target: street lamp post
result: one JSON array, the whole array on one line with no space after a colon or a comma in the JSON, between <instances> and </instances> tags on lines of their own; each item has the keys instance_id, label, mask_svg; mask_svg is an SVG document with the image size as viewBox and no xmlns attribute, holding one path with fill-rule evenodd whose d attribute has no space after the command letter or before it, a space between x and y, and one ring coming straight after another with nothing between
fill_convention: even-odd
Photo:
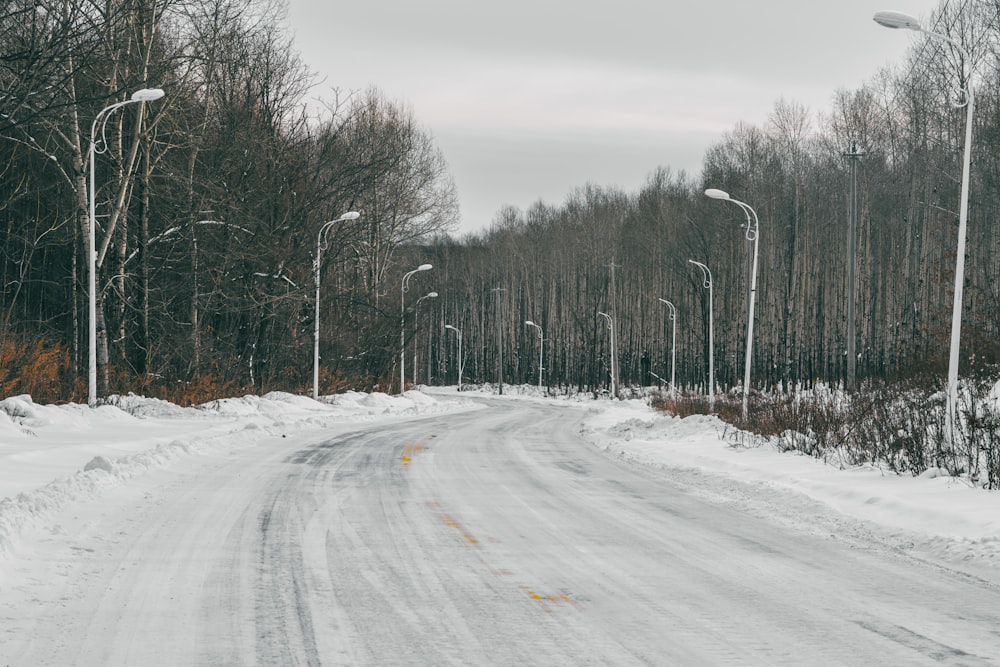
<instances>
[{"instance_id":1,"label":"street lamp post","mask_svg":"<svg viewBox=\"0 0 1000 667\"><path fill-rule=\"evenodd\" d=\"M418 314L417 310L421 302L426 299L435 298L438 296L437 292L432 291L419 298L414 305L414 320L416 326ZM416 345L415 343L413 353L413 384L417 385L417 356ZM429 384L430 378L428 375L427 381Z\"/></svg>"},{"instance_id":2,"label":"street lamp post","mask_svg":"<svg viewBox=\"0 0 1000 667\"><path fill-rule=\"evenodd\" d=\"M705 264L689 259L689 262L697 266L701 269L703 276L703 286L709 290L709 359L708 382L708 394L710 411L714 412L714 361L713 306L713 283L711 271Z\"/></svg>"},{"instance_id":3,"label":"street lamp post","mask_svg":"<svg viewBox=\"0 0 1000 667\"><path fill-rule=\"evenodd\" d=\"M325 245L325 235L333 225L340 222L354 220L359 217L359 213L351 211L343 214L339 218L326 222L320 229L317 236L316 254L314 260L314 277L316 294L315 301L314 334L313 394L313 400L318 400L319 350L320 312L320 263L322 250Z\"/></svg>"},{"instance_id":4,"label":"street lamp post","mask_svg":"<svg viewBox=\"0 0 1000 667\"><path fill-rule=\"evenodd\" d=\"M107 143L103 136L106 123L112 112L128 104L158 100L164 96L164 90L156 88L146 88L135 91L130 99L107 106L96 115L92 123L89 146L89 210L88 251L89 333L88 366L88 406L96 407L97 397L96 326L96 256L95 169L95 154L107 152ZM97 132L100 126L102 138L102 149L97 147Z\"/></svg>"},{"instance_id":5,"label":"street lamp post","mask_svg":"<svg viewBox=\"0 0 1000 667\"><path fill-rule=\"evenodd\" d=\"M965 106L967 111L964 148L955 279L947 385L946 430L950 442L954 444L954 432L957 413L957 391L963 293L969 193L974 100L970 55L959 42L943 34L924 29L916 18L894 11L883 11L875 14L873 20L885 27L896 29L908 29L924 33L931 37L944 41L956 48L962 56L964 63L969 63L970 72L964 79L965 87L958 92L963 94L964 102L957 107Z\"/></svg>"},{"instance_id":6,"label":"street lamp post","mask_svg":"<svg viewBox=\"0 0 1000 667\"><path fill-rule=\"evenodd\" d=\"M606 318L611 335L610 375L611 381L611 394L612 398L617 397L616 384L615 361L616 357L615 348L615 331L614 320L609 314L602 312L598 312L599 316Z\"/></svg>"},{"instance_id":7,"label":"street lamp post","mask_svg":"<svg viewBox=\"0 0 1000 667\"><path fill-rule=\"evenodd\" d=\"M461 391L462 381L463 367L462 344L462 331L451 325L445 325L444 329L449 329L456 332L458 339L458 390Z\"/></svg>"},{"instance_id":8,"label":"street lamp post","mask_svg":"<svg viewBox=\"0 0 1000 667\"><path fill-rule=\"evenodd\" d=\"M669 318L672 323L671 367L670 383L672 396L676 399L675 370L675 355L676 333L676 308L672 302L659 298L658 300L668 306L669 310Z\"/></svg>"},{"instance_id":9,"label":"street lamp post","mask_svg":"<svg viewBox=\"0 0 1000 667\"><path fill-rule=\"evenodd\" d=\"M755 211L751 206L741 201L731 198L729 194L721 190L715 189L708 189L704 191L707 197L732 202L742 209L746 217L746 239L753 242L753 253L751 282L747 324L747 333L742 404L742 413L745 421L748 413L748 399L750 388L750 378L752 355L755 299L757 286L759 220Z\"/></svg>"},{"instance_id":10,"label":"street lamp post","mask_svg":"<svg viewBox=\"0 0 1000 667\"><path fill-rule=\"evenodd\" d=\"M531 327L537 328L539 332L539 374L538 387L540 391L542 388L543 374L543 359L544 339L542 327L532 321L529 320L524 323Z\"/></svg>"},{"instance_id":11,"label":"street lamp post","mask_svg":"<svg viewBox=\"0 0 1000 667\"><path fill-rule=\"evenodd\" d=\"M434 267L428 263L421 265L416 269L405 274L401 283L401 338L400 361L400 395L405 391L405 294L408 290L408 284L410 277L419 272L430 270Z\"/></svg>"}]
</instances>

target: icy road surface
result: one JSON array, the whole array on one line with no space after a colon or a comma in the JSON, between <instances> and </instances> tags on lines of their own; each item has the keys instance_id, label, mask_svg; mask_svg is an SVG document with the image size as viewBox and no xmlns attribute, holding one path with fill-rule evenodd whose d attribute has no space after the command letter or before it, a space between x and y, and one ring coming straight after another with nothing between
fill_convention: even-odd
<instances>
[{"instance_id":1,"label":"icy road surface","mask_svg":"<svg viewBox=\"0 0 1000 667\"><path fill-rule=\"evenodd\" d=\"M969 665L998 664L1000 641L1000 589L993 583L920 562L848 528L833 537L825 526L847 526L826 516L792 518L767 511L768 500L739 502L696 488L681 472L644 468L603 453L579 436L580 407L494 401L482 410L374 425L352 433L281 438L179 462L112 490L115 503L68 508L52 529L21 548L26 557L45 560L46 581L22 582L7 592L36 599L15 601L14 608L33 610L24 618L5 618L0 664L7 665L707 665Z\"/></svg>"}]
</instances>

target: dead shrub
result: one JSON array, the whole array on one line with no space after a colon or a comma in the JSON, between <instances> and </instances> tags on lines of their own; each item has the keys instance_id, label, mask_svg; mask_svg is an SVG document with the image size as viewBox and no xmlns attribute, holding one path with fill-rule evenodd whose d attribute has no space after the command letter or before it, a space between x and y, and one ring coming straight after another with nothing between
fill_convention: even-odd
<instances>
[{"instance_id":1,"label":"dead shrub","mask_svg":"<svg viewBox=\"0 0 1000 667\"><path fill-rule=\"evenodd\" d=\"M33 342L9 337L0 341L0 397L29 393L34 401L42 403L56 403L74 399L78 389L69 374L70 362L68 353L58 344L47 346L43 338Z\"/></svg>"}]
</instances>

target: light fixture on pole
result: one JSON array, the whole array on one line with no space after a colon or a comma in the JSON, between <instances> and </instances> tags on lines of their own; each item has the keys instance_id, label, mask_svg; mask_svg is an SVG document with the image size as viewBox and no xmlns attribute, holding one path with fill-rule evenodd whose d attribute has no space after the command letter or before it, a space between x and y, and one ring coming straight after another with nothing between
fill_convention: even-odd
<instances>
[{"instance_id":1,"label":"light fixture on pole","mask_svg":"<svg viewBox=\"0 0 1000 667\"><path fill-rule=\"evenodd\" d=\"M444 329L449 329L456 332L458 339L458 390L461 391L462 381L463 367L462 344L462 331L451 325L445 325Z\"/></svg>"},{"instance_id":2,"label":"light fixture on pole","mask_svg":"<svg viewBox=\"0 0 1000 667\"><path fill-rule=\"evenodd\" d=\"M974 101L970 55L960 43L946 35L924 29L916 18L899 12L883 11L875 14L872 20L888 28L913 30L946 42L955 48L962 55L963 63L969 63L968 77L963 70L964 88L959 90L965 99L956 107L965 106L967 111L965 132L959 220L954 293L947 383L946 432L950 442L954 443L955 422L957 414L958 375L966 246Z\"/></svg>"},{"instance_id":3,"label":"light fixture on pole","mask_svg":"<svg viewBox=\"0 0 1000 667\"><path fill-rule=\"evenodd\" d=\"M705 264L689 259L689 263L696 265L701 269L703 276L703 286L709 290L709 357L708 380L708 395L710 412L714 412L714 360L713 305L713 283L711 271Z\"/></svg>"},{"instance_id":4,"label":"light fixture on pole","mask_svg":"<svg viewBox=\"0 0 1000 667\"><path fill-rule=\"evenodd\" d=\"M421 302L426 299L433 298L437 298L438 293L432 291L419 298L414 305L414 321L416 326L417 314L417 310ZM416 386L417 382L417 366L416 362L417 354L415 344L413 352L413 385ZM427 379L428 383L430 382L429 376Z\"/></svg>"},{"instance_id":5,"label":"light fixture on pole","mask_svg":"<svg viewBox=\"0 0 1000 667\"><path fill-rule=\"evenodd\" d=\"M532 327L537 328L539 332L539 374L538 387L540 391L542 388L543 357L544 341L543 330L541 326L529 320L525 321L525 325Z\"/></svg>"},{"instance_id":6,"label":"light fixture on pole","mask_svg":"<svg viewBox=\"0 0 1000 667\"><path fill-rule=\"evenodd\" d=\"M331 227L337 223L356 219L361 215L357 212L352 211L343 214L339 218L326 222L320 229L317 236L316 254L314 260L314 278L316 294L315 299L314 334L313 394L313 399L318 401L319 361L320 304L320 263L322 250L325 246L326 235Z\"/></svg>"},{"instance_id":7,"label":"light fixture on pole","mask_svg":"<svg viewBox=\"0 0 1000 667\"><path fill-rule=\"evenodd\" d=\"M611 381L611 394L612 398L617 397L616 384L615 361L616 356L615 351L615 331L614 320L609 314L602 312L598 312L598 316L606 318L611 335L610 373Z\"/></svg>"},{"instance_id":8,"label":"light fixture on pole","mask_svg":"<svg viewBox=\"0 0 1000 667\"><path fill-rule=\"evenodd\" d=\"M405 274L401 283L401 338L400 361L400 395L405 391L405 294L408 290L408 284L410 277L419 272L430 270L434 267L428 263L421 265L416 269Z\"/></svg>"},{"instance_id":9,"label":"light fixture on pole","mask_svg":"<svg viewBox=\"0 0 1000 667\"><path fill-rule=\"evenodd\" d=\"M751 206L741 201L731 198L729 194L719 189L707 189L704 194L710 198L733 202L742 209L746 217L746 239L753 242L753 252L751 282L747 321L747 333L742 404L742 412L744 420L747 420L748 408L748 399L750 388L750 379L752 356L755 301L757 286L759 220L755 211Z\"/></svg>"},{"instance_id":10,"label":"light fixture on pole","mask_svg":"<svg viewBox=\"0 0 1000 667\"><path fill-rule=\"evenodd\" d=\"M676 325L676 308L673 303L659 297L659 301L668 306L669 310L669 318L672 323L671 365L671 375L670 383L672 396L676 398L675 369Z\"/></svg>"},{"instance_id":11,"label":"light fixture on pole","mask_svg":"<svg viewBox=\"0 0 1000 667\"><path fill-rule=\"evenodd\" d=\"M164 96L164 90L157 88L145 88L136 91L131 95L130 99L107 106L96 115L92 123L89 146L89 208L88 253L88 290L89 296L88 313L89 317L88 372L88 405L93 408L97 403L96 323L97 318L96 307L96 260L97 256L96 243L95 172L95 154L107 152L107 142L104 136L104 129L111 113L125 105L157 100ZM97 132L99 126L101 130L102 148L97 149Z\"/></svg>"}]
</instances>

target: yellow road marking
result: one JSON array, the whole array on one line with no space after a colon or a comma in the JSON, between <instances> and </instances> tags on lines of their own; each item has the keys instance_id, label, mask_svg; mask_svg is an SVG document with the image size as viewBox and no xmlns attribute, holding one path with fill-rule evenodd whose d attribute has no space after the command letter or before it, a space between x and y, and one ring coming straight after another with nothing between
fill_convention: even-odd
<instances>
[{"instance_id":1,"label":"yellow road marking","mask_svg":"<svg viewBox=\"0 0 1000 667\"><path fill-rule=\"evenodd\" d=\"M457 530L461 531L463 539L465 539L470 545L478 545L478 539L464 529L461 523L455 519L450 515L446 513L441 513L441 519L446 525ZM440 507L439 503L435 502L430 505L433 507Z\"/></svg>"},{"instance_id":2,"label":"yellow road marking","mask_svg":"<svg viewBox=\"0 0 1000 667\"><path fill-rule=\"evenodd\" d=\"M577 609L581 608L579 602L571 597L568 593L564 592L554 595L540 593L525 585L521 585L520 588L525 591L530 598L535 601L541 603L544 611L551 614L552 610L548 603L558 604L565 603L570 605Z\"/></svg>"},{"instance_id":3,"label":"yellow road marking","mask_svg":"<svg viewBox=\"0 0 1000 667\"><path fill-rule=\"evenodd\" d=\"M435 435L429 434L415 444L409 444L404 445L401 459L404 469L408 469L409 465L416 456L424 451L424 444Z\"/></svg>"}]
</instances>

